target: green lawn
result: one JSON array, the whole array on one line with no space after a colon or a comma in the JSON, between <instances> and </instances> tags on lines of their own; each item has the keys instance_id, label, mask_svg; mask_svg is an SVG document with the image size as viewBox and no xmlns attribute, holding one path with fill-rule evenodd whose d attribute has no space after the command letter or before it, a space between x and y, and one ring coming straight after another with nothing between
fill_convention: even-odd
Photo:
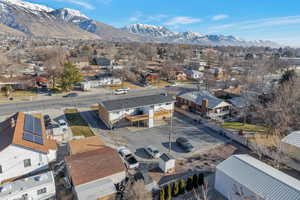
<instances>
[{"instance_id":1,"label":"green lawn","mask_svg":"<svg viewBox=\"0 0 300 200\"><path fill-rule=\"evenodd\" d=\"M94 136L93 132L91 130L86 122L81 116L77 109L65 109L64 112L67 119L70 127L74 136L83 136L87 137Z\"/></svg>"},{"instance_id":2,"label":"green lawn","mask_svg":"<svg viewBox=\"0 0 300 200\"><path fill-rule=\"evenodd\" d=\"M223 126L222 127L226 129L241 130L248 132L266 132L266 128L260 126L249 124L245 124L238 122L225 122L219 125Z\"/></svg>"}]
</instances>

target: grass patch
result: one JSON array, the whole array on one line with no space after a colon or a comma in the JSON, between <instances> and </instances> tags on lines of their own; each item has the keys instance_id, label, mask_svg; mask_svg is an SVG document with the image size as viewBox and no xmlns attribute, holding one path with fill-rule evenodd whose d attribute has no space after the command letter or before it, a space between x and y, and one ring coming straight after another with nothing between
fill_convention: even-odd
<instances>
[{"instance_id":1,"label":"grass patch","mask_svg":"<svg viewBox=\"0 0 300 200\"><path fill-rule=\"evenodd\" d=\"M238 122L223 122L225 123L221 123L220 126L226 129L241 130L248 132L256 132L254 133L258 132L262 133L266 132L266 128L260 126L249 124L245 124Z\"/></svg>"},{"instance_id":2,"label":"grass patch","mask_svg":"<svg viewBox=\"0 0 300 200\"><path fill-rule=\"evenodd\" d=\"M253 143L267 147L271 147L278 146L279 142L280 140L281 142L281 138L279 136L263 134L261 133L259 134L254 134L253 137L251 137L249 138L250 142L254 142Z\"/></svg>"},{"instance_id":3,"label":"grass patch","mask_svg":"<svg viewBox=\"0 0 300 200\"><path fill-rule=\"evenodd\" d=\"M64 112L67 119L70 127L74 136L82 136L89 137L94 136L94 134L89 127L87 123L81 116L77 109L65 109Z\"/></svg>"},{"instance_id":4,"label":"grass patch","mask_svg":"<svg viewBox=\"0 0 300 200\"><path fill-rule=\"evenodd\" d=\"M26 97L33 96L37 96L37 92L36 89L32 89L28 90L15 90L15 91L11 93L11 97ZM0 98L4 98L8 96L5 95L5 92L1 92L0 94Z\"/></svg>"}]
</instances>

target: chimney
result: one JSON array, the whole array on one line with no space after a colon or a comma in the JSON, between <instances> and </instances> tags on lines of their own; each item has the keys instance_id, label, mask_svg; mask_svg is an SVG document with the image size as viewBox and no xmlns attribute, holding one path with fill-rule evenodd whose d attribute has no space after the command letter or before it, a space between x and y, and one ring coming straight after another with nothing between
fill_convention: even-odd
<instances>
[{"instance_id":1,"label":"chimney","mask_svg":"<svg viewBox=\"0 0 300 200\"><path fill-rule=\"evenodd\" d=\"M11 118L10 124L13 129L15 126L15 119L13 118Z\"/></svg>"},{"instance_id":2,"label":"chimney","mask_svg":"<svg viewBox=\"0 0 300 200\"><path fill-rule=\"evenodd\" d=\"M201 109L203 113L207 113L208 103L208 99L203 99L202 102Z\"/></svg>"}]
</instances>

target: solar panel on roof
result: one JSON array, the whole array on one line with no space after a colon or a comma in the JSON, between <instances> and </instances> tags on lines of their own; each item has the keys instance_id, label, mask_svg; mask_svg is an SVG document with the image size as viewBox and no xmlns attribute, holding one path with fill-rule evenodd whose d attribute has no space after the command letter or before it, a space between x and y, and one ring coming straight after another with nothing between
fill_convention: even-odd
<instances>
[{"instance_id":1,"label":"solar panel on roof","mask_svg":"<svg viewBox=\"0 0 300 200\"><path fill-rule=\"evenodd\" d=\"M38 144L43 144L42 131L41 120L37 118L27 114L25 114L24 124L24 128L23 138L24 140L32 142Z\"/></svg>"},{"instance_id":2,"label":"solar panel on roof","mask_svg":"<svg viewBox=\"0 0 300 200\"><path fill-rule=\"evenodd\" d=\"M23 134L23 139L27 141L33 142L34 136L32 134L25 132Z\"/></svg>"},{"instance_id":3,"label":"solar panel on roof","mask_svg":"<svg viewBox=\"0 0 300 200\"><path fill-rule=\"evenodd\" d=\"M35 136L34 137L34 141L35 143L43 145L43 141L41 137Z\"/></svg>"}]
</instances>

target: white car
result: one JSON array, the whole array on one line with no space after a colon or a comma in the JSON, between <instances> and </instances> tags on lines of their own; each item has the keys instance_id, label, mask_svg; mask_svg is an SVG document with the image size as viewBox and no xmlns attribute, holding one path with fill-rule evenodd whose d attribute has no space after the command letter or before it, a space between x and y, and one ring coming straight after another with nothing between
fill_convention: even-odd
<instances>
[{"instance_id":1,"label":"white car","mask_svg":"<svg viewBox=\"0 0 300 200\"><path fill-rule=\"evenodd\" d=\"M153 158L158 158L162 155L161 154L157 148L151 145L147 146L143 149Z\"/></svg>"},{"instance_id":2,"label":"white car","mask_svg":"<svg viewBox=\"0 0 300 200\"><path fill-rule=\"evenodd\" d=\"M127 93L129 92L126 90L120 89L116 89L116 91L115 89L113 93L116 95L128 94Z\"/></svg>"},{"instance_id":3,"label":"white car","mask_svg":"<svg viewBox=\"0 0 300 200\"><path fill-rule=\"evenodd\" d=\"M60 119L59 121L58 119L58 123L61 129L62 127L63 131L66 131L68 129L68 125L66 121L64 119Z\"/></svg>"},{"instance_id":4,"label":"white car","mask_svg":"<svg viewBox=\"0 0 300 200\"><path fill-rule=\"evenodd\" d=\"M139 163L132 153L128 148L124 147L120 147L119 149L118 147L118 151L121 156L125 162L125 164L128 169L132 169L137 168L139 167Z\"/></svg>"}]
</instances>

